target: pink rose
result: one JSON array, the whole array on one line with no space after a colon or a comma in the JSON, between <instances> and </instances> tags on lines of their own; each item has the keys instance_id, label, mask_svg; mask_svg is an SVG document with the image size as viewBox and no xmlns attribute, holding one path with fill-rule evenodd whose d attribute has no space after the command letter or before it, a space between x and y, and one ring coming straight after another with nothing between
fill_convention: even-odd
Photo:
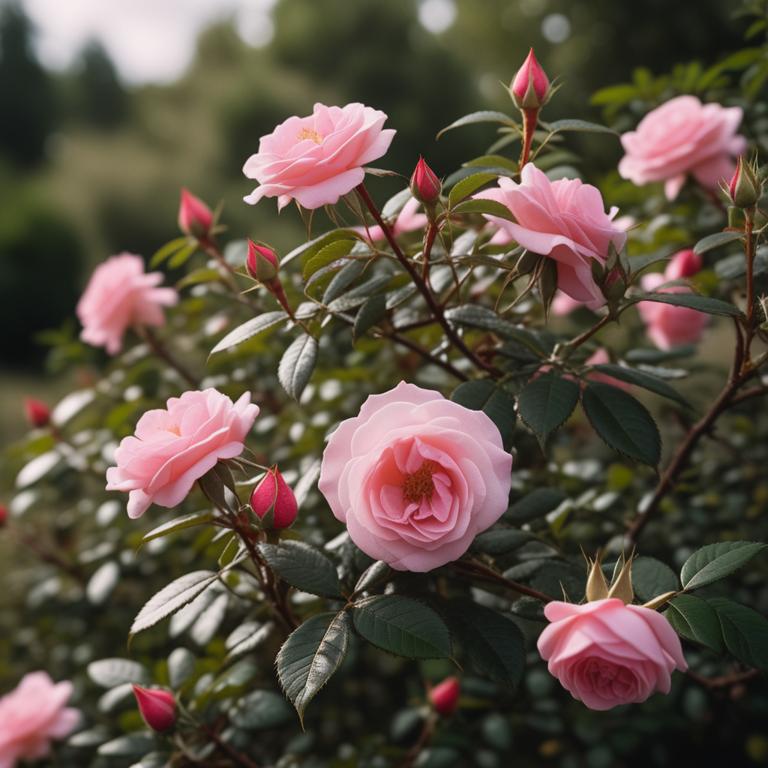
<instances>
[{"instance_id":1,"label":"pink rose","mask_svg":"<svg viewBox=\"0 0 768 768\"><path fill-rule=\"evenodd\" d=\"M79 725L80 715L78 710L65 706L72 695L72 683L66 682L54 683L46 672L34 672L26 675L15 689L0 699L0 768L12 768L21 760L32 760L49 756L52 741L66 738Z\"/></svg>"},{"instance_id":2,"label":"pink rose","mask_svg":"<svg viewBox=\"0 0 768 768\"><path fill-rule=\"evenodd\" d=\"M606 710L623 704L644 702L655 691L669 694L673 669L687 670L679 639L666 618L654 610L634 605L626 605L618 598L607 598L580 605L556 601L548 603L543 610L550 623L538 638L538 650L544 660L548 662L548 669L572 695L592 710Z\"/></svg>"},{"instance_id":3,"label":"pink rose","mask_svg":"<svg viewBox=\"0 0 768 768\"><path fill-rule=\"evenodd\" d=\"M732 157L740 154L746 149L746 139L736 133L742 118L742 109L738 107L725 108L715 103L703 104L694 96L684 95L672 99L647 114L640 122L636 130L622 134L621 141L626 153L618 165L620 175L638 185L659 181L665 181L665 194L670 201L677 196L685 181L687 175L691 175L706 189L715 189L721 180L731 179L735 166Z\"/></svg>"},{"instance_id":4,"label":"pink rose","mask_svg":"<svg viewBox=\"0 0 768 768\"><path fill-rule=\"evenodd\" d=\"M457 559L465 553L475 536L495 523L506 510L511 483L512 456L503 449L500 432L487 415L447 400L439 393L402 382L387 393L370 396L362 406L358 416L342 422L330 438L323 456L319 486L337 519L345 523L353 542L371 557L385 561L395 569L425 572Z\"/></svg>"},{"instance_id":5,"label":"pink rose","mask_svg":"<svg viewBox=\"0 0 768 768\"><path fill-rule=\"evenodd\" d=\"M94 346L103 346L109 354L114 355L121 351L123 336L127 329L136 325L162 326L165 321L162 307L175 305L179 299L175 289L158 287L164 278L161 272L145 273L143 259L139 256L127 252L109 258L95 269L76 309L77 314L83 326L80 339Z\"/></svg>"},{"instance_id":6,"label":"pink rose","mask_svg":"<svg viewBox=\"0 0 768 768\"><path fill-rule=\"evenodd\" d=\"M708 322L708 315L689 308L648 301L638 303L638 310L646 326L646 334L659 349L666 350L676 346L695 343L699 341ZM668 264L664 273L653 273L645 275L641 278L641 286L647 292L676 293L690 293L691 289L685 286L673 286L658 288L664 283L690 276L700 269L701 259L688 249L674 255Z\"/></svg>"},{"instance_id":7,"label":"pink rose","mask_svg":"<svg viewBox=\"0 0 768 768\"><path fill-rule=\"evenodd\" d=\"M401 210L395 221L391 225L391 230L395 236L417 230L425 228L427 224L428 220L425 214L417 212L421 204L414 198L409 198ZM371 242L378 242L385 239L383 231L381 227L373 225L367 228L363 227L357 227L354 229L363 235L370 238Z\"/></svg>"},{"instance_id":8,"label":"pink rose","mask_svg":"<svg viewBox=\"0 0 768 768\"><path fill-rule=\"evenodd\" d=\"M234 458L242 453L245 439L259 411L258 405L250 404L250 393L244 393L234 405L230 398L210 387L203 391L188 391L167 401L167 409L148 410L138 421L134 436L124 437L115 453L116 466L107 470L107 490L130 492L127 511L130 518L139 518L152 503L173 508L186 497L196 481L212 469L219 460Z\"/></svg>"},{"instance_id":9,"label":"pink rose","mask_svg":"<svg viewBox=\"0 0 768 768\"><path fill-rule=\"evenodd\" d=\"M551 180L530 162L522 170L519 184L506 177L499 178L498 187L477 193L477 198L494 200L506 206L513 214L515 222L491 216L486 216L494 225L508 234L512 240L535 254L548 256L557 262L558 286L564 293L594 309L605 304L605 298L593 279L590 263L593 259L604 265L612 245L618 250L622 249L626 241L626 232L611 221L619 209L612 208L609 213L605 212L603 199L598 189L577 179Z\"/></svg>"},{"instance_id":10,"label":"pink rose","mask_svg":"<svg viewBox=\"0 0 768 768\"><path fill-rule=\"evenodd\" d=\"M385 155L396 130L381 128L388 117L385 113L355 102L342 107L328 107L319 103L314 106L313 115L301 118L294 116L281 123L272 133L260 139L258 152L246 161L243 171L246 176L259 182L260 186L243 199L253 205L264 197L277 197L279 210L294 199L307 210L333 204L361 183L364 177L363 166Z\"/></svg>"}]
</instances>

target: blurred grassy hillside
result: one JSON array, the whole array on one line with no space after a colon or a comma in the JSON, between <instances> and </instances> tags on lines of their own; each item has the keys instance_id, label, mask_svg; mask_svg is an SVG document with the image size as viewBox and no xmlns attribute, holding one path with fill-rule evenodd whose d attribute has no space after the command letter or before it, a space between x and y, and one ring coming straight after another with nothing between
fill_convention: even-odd
<instances>
[{"instance_id":1,"label":"blurred grassy hillside","mask_svg":"<svg viewBox=\"0 0 768 768\"><path fill-rule=\"evenodd\" d=\"M473 109L510 109L504 87L532 44L548 72L567 83L548 110L548 116L597 117L588 96L600 86L627 79L638 65L662 72L675 62L698 58L708 63L738 45L745 25L733 16L740 3L702 0L694 6L649 0L637 5L609 0L454 0L280 0L273 11L274 35L269 45L256 49L244 44L231 23L222 23L201 33L194 61L184 77L173 85L125 88L105 51L96 42L87 45L72 70L57 74L42 69L33 50L34 31L18 4L0 4L0 252L0 323L14 332L0 334L0 437L11 437L22 428L18 396L26 391L53 395L68 382L41 383L43 354L35 335L68 319L91 266L112 252L128 250L148 255L174 235L179 187L185 185L212 204L225 200L224 222L239 234L263 239L284 250L304 233L298 217L289 210L279 217L269 201L252 209L240 201L252 186L241 174L242 163L257 147L259 137L288 115L308 113L316 100L339 103L357 100L385 110L399 133L382 165L407 175L421 152L440 173L452 170L460 158L478 154L492 139L483 126L435 139L437 129ZM599 142L586 146L592 169L613 168L619 149ZM438 35L428 30L430 13L454 15L452 23ZM399 183L392 179L376 182L376 193L391 191Z\"/></svg>"}]
</instances>

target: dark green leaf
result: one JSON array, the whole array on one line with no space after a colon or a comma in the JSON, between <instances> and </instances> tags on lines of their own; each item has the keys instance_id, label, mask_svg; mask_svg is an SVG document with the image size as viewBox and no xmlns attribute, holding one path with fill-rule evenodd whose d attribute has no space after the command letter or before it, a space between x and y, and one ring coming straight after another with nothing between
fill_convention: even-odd
<instances>
[{"instance_id":1,"label":"dark green leaf","mask_svg":"<svg viewBox=\"0 0 768 768\"><path fill-rule=\"evenodd\" d=\"M508 208L498 201L487 199L470 199L459 203L452 209L451 213L456 215L467 214L480 214L504 219L514 221L514 216Z\"/></svg>"},{"instance_id":2,"label":"dark green leaf","mask_svg":"<svg viewBox=\"0 0 768 768\"><path fill-rule=\"evenodd\" d=\"M293 341L281 358L278 369L278 379L288 395L298 400L313 372L317 359L318 343L315 338L307 334L302 334Z\"/></svg>"},{"instance_id":3,"label":"dark green leaf","mask_svg":"<svg viewBox=\"0 0 768 768\"><path fill-rule=\"evenodd\" d=\"M354 260L343 266L341 270L334 275L323 294L322 303L327 305L343 294L352 283L360 277L365 269L365 262L358 260Z\"/></svg>"},{"instance_id":4,"label":"dark green leaf","mask_svg":"<svg viewBox=\"0 0 768 768\"><path fill-rule=\"evenodd\" d=\"M506 513L506 520L521 524L542 517L555 509L565 500L566 496L562 491L552 488L537 488L513 504Z\"/></svg>"},{"instance_id":5,"label":"dark green leaf","mask_svg":"<svg viewBox=\"0 0 768 768\"><path fill-rule=\"evenodd\" d=\"M347 256L354 246L359 241L352 239L342 239L330 243L322 248L313 256L305 262L302 272L303 279L306 281L316 272L323 267L325 267Z\"/></svg>"},{"instance_id":6,"label":"dark green leaf","mask_svg":"<svg viewBox=\"0 0 768 768\"><path fill-rule=\"evenodd\" d=\"M172 651L168 658L168 673L170 686L174 690L179 690L184 683L190 678L194 671L196 662L196 658L194 654L186 648L182 647L178 647Z\"/></svg>"},{"instance_id":7,"label":"dark green leaf","mask_svg":"<svg viewBox=\"0 0 768 768\"><path fill-rule=\"evenodd\" d=\"M651 293L632 298L631 303L635 304L641 301L650 301L688 308L708 314L732 317L740 317L742 313L735 305L721 300L692 293Z\"/></svg>"},{"instance_id":8,"label":"dark green leaf","mask_svg":"<svg viewBox=\"0 0 768 768\"><path fill-rule=\"evenodd\" d=\"M546 373L530 381L520 393L518 400L519 415L543 443L549 435L566 421L573 411L579 398L579 386L573 381L551 373Z\"/></svg>"},{"instance_id":9,"label":"dark green leaf","mask_svg":"<svg viewBox=\"0 0 768 768\"><path fill-rule=\"evenodd\" d=\"M287 540L276 544L263 543L259 545L259 550L271 568L285 581L293 587L312 594L338 598L341 596L341 585L334 565L322 552L310 545L299 541Z\"/></svg>"},{"instance_id":10,"label":"dark green leaf","mask_svg":"<svg viewBox=\"0 0 768 768\"><path fill-rule=\"evenodd\" d=\"M247 730L263 730L275 728L288 723L293 716L290 708L284 698L279 694L269 690L256 690L238 700L237 704L230 714L231 723L235 726Z\"/></svg>"},{"instance_id":11,"label":"dark green leaf","mask_svg":"<svg viewBox=\"0 0 768 768\"><path fill-rule=\"evenodd\" d=\"M588 419L599 436L613 449L626 456L651 466L656 466L660 460L661 448L661 440L658 429L651 415L639 401L619 388L604 383L590 382L582 393L582 403Z\"/></svg>"},{"instance_id":12,"label":"dark green leaf","mask_svg":"<svg viewBox=\"0 0 768 768\"><path fill-rule=\"evenodd\" d=\"M341 228L323 234L309 241L302 244L287 254L281 260L281 266L285 266L296 258L301 256L305 263L321 250L325 246L338 240L347 239L359 239L362 237L355 230L347 228Z\"/></svg>"},{"instance_id":13,"label":"dark green leaf","mask_svg":"<svg viewBox=\"0 0 768 768\"><path fill-rule=\"evenodd\" d=\"M342 612L335 615L331 613L316 615L306 621L291 634L281 648L277 656L276 663L278 677L286 695L293 704L302 722L308 704L336 671L343 660L347 647L349 635L349 618L347 613Z\"/></svg>"},{"instance_id":14,"label":"dark green leaf","mask_svg":"<svg viewBox=\"0 0 768 768\"><path fill-rule=\"evenodd\" d=\"M210 522L214 519L214 515L208 511L203 513L194 513L182 516L166 522L154 528L142 537L142 542L147 542L188 528L206 524Z\"/></svg>"},{"instance_id":15,"label":"dark green leaf","mask_svg":"<svg viewBox=\"0 0 768 768\"><path fill-rule=\"evenodd\" d=\"M129 684L141 684L149 682L150 676L146 668L141 664L132 660L120 658L108 658L91 662L87 668L88 677L96 684L104 688L113 688L120 685Z\"/></svg>"},{"instance_id":16,"label":"dark green leaf","mask_svg":"<svg viewBox=\"0 0 768 768\"><path fill-rule=\"evenodd\" d=\"M544 127L553 133L578 131L577 132L606 133L611 134L618 137L618 133L612 129L602 125L578 119L561 119L545 125Z\"/></svg>"},{"instance_id":17,"label":"dark green leaf","mask_svg":"<svg viewBox=\"0 0 768 768\"><path fill-rule=\"evenodd\" d=\"M524 327L516 325L500 317L492 310L481 305L465 304L448 310L444 315L451 323L464 326L489 330L507 339L512 340L524 346L540 357L546 356L547 352L538 337Z\"/></svg>"},{"instance_id":18,"label":"dark green leaf","mask_svg":"<svg viewBox=\"0 0 768 768\"><path fill-rule=\"evenodd\" d=\"M264 313L247 321L233 330L217 343L210 353L211 355L241 343L259 334L276 325L288 317L287 313L281 310Z\"/></svg>"},{"instance_id":19,"label":"dark green leaf","mask_svg":"<svg viewBox=\"0 0 768 768\"><path fill-rule=\"evenodd\" d=\"M497 178L495 174L489 173L482 172L478 173L474 173L464 178L455 184L450 191L448 199L449 208L453 208L461 201L470 196L479 189Z\"/></svg>"},{"instance_id":20,"label":"dark green leaf","mask_svg":"<svg viewBox=\"0 0 768 768\"><path fill-rule=\"evenodd\" d=\"M668 619L673 628L681 637L705 646L718 653L723 651L723 639L720 625L715 610L705 601L692 595L683 595L673 598L663 615Z\"/></svg>"},{"instance_id":21,"label":"dark green leaf","mask_svg":"<svg viewBox=\"0 0 768 768\"><path fill-rule=\"evenodd\" d=\"M646 602L665 593L678 590L679 586L676 574L667 564L650 557L637 557L632 562L632 584L636 595L642 602Z\"/></svg>"},{"instance_id":22,"label":"dark green leaf","mask_svg":"<svg viewBox=\"0 0 768 768\"><path fill-rule=\"evenodd\" d=\"M362 336L371 328L380 322L386 315L386 294L377 294L366 300L360 308L356 316L353 331L354 339L358 339Z\"/></svg>"},{"instance_id":23,"label":"dark green leaf","mask_svg":"<svg viewBox=\"0 0 768 768\"><path fill-rule=\"evenodd\" d=\"M474 540L471 546L472 550L494 556L506 554L519 548L534 539L531 533L514 528L494 528L478 535Z\"/></svg>"},{"instance_id":24,"label":"dark green leaf","mask_svg":"<svg viewBox=\"0 0 768 768\"><path fill-rule=\"evenodd\" d=\"M725 598L712 598L707 601L714 610L720 623L723 639L727 650L737 659L745 664L764 671L768 671L768 620L756 611Z\"/></svg>"},{"instance_id":25,"label":"dark green leaf","mask_svg":"<svg viewBox=\"0 0 768 768\"><path fill-rule=\"evenodd\" d=\"M458 119L440 131L437 135L438 140L447 131L463 126L480 123L498 123L509 126L514 126L515 122L511 117L501 112L484 110L468 114Z\"/></svg>"},{"instance_id":26,"label":"dark green leaf","mask_svg":"<svg viewBox=\"0 0 768 768\"><path fill-rule=\"evenodd\" d=\"M731 574L740 568L767 546L759 542L735 541L714 543L703 547L692 554L683 565L681 571L681 580L684 587L688 591L696 589L719 580Z\"/></svg>"},{"instance_id":27,"label":"dark green leaf","mask_svg":"<svg viewBox=\"0 0 768 768\"><path fill-rule=\"evenodd\" d=\"M593 366L595 370L615 378L641 387L677 402L688 407L687 401L672 387L662 379L646 372L615 364L600 364Z\"/></svg>"},{"instance_id":28,"label":"dark green leaf","mask_svg":"<svg viewBox=\"0 0 768 768\"><path fill-rule=\"evenodd\" d=\"M381 595L367 598L355 604L352 610L354 625L358 633L371 643L388 652L410 658L448 658L451 652L450 636L447 627L439 616L430 608L417 600L397 595Z\"/></svg>"},{"instance_id":29,"label":"dark green leaf","mask_svg":"<svg viewBox=\"0 0 768 768\"><path fill-rule=\"evenodd\" d=\"M734 242L743 238L743 232L730 232L723 232L715 233L705 237L697 242L694 247L694 252L699 255L703 254L718 247Z\"/></svg>"},{"instance_id":30,"label":"dark green leaf","mask_svg":"<svg viewBox=\"0 0 768 768\"><path fill-rule=\"evenodd\" d=\"M516 420L515 411L515 400L512 393L497 385L490 379L463 382L452 392L451 399L467 408L482 411L491 419L498 428L505 446L509 445L513 434Z\"/></svg>"}]
</instances>

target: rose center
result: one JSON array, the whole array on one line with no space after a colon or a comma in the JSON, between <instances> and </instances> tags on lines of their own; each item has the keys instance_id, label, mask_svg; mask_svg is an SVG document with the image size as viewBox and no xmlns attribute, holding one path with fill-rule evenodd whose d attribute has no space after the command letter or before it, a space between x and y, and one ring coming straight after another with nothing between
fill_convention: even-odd
<instances>
[{"instance_id":1,"label":"rose center","mask_svg":"<svg viewBox=\"0 0 768 768\"><path fill-rule=\"evenodd\" d=\"M434 483L432 477L433 473L437 470L437 465L434 461L426 460L417 471L406 476L403 481L402 486L403 495L404 499L410 502L418 502L422 500L431 498L434 492Z\"/></svg>"},{"instance_id":2,"label":"rose center","mask_svg":"<svg viewBox=\"0 0 768 768\"><path fill-rule=\"evenodd\" d=\"M297 135L297 139L300 141L307 140L307 139L312 141L318 145L322 143L323 137L316 131L312 129L306 128L302 128Z\"/></svg>"},{"instance_id":3,"label":"rose center","mask_svg":"<svg viewBox=\"0 0 768 768\"><path fill-rule=\"evenodd\" d=\"M178 436L181 436L181 430L179 425L172 425L166 427L166 431L170 432Z\"/></svg>"}]
</instances>

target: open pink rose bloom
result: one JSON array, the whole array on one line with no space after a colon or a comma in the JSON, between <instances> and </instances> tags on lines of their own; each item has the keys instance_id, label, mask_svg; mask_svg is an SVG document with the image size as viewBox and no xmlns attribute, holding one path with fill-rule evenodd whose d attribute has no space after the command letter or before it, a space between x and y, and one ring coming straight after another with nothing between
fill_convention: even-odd
<instances>
[{"instance_id":1,"label":"open pink rose bloom","mask_svg":"<svg viewBox=\"0 0 768 768\"><path fill-rule=\"evenodd\" d=\"M103 346L110 355L118 354L122 348L122 340L125 333L131 326L162 326L165 322L163 307L172 306L178 302L178 294L173 288L159 287L164 278L161 272L145 273L143 258L126 252L109 258L96 268L77 306L77 314L83 326L81 337L83 341L94 346Z\"/></svg>"},{"instance_id":2,"label":"open pink rose bloom","mask_svg":"<svg viewBox=\"0 0 768 768\"><path fill-rule=\"evenodd\" d=\"M670 100L648 113L640 122L635 130L622 134L621 141L626 153L618 165L620 175L638 185L661 181L665 182L665 194L669 200L676 198L689 174L705 188L715 190L721 181L730 179L735 169L734 157L745 151L746 139L736 133L741 122L743 113L740 107L725 108L715 103L702 104L698 98L687 94Z\"/></svg>"},{"instance_id":3,"label":"open pink rose bloom","mask_svg":"<svg viewBox=\"0 0 768 768\"><path fill-rule=\"evenodd\" d=\"M277 197L279 210L294 199L307 210L334 204L361 183L364 177L363 166L383 156L386 152L395 134L394 129L382 129L387 117L385 113L357 103L348 104L343 107L329 107L319 103L314 106L313 114L306 117L291 116L259 141L259 150L247 160L243 168L244 175L259 182L259 186L244 200L253 205L264 197Z\"/></svg>"},{"instance_id":4,"label":"open pink rose bloom","mask_svg":"<svg viewBox=\"0 0 768 768\"><path fill-rule=\"evenodd\" d=\"M197 480L213 468L219 460L234 458L242 453L245 439L259 411L258 406L250 403L250 393L245 393L234 404L230 398L214 389L210 388L203 391L189 391L167 400L167 408L147 411L138 421L134 436L124 437L115 453L116 466L107 469L107 490L130 492L127 511L130 518L140 517L152 503L171 508L182 502Z\"/></svg>"},{"instance_id":5,"label":"open pink rose bloom","mask_svg":"<svg viewBox=\"0 0 768 768\"><path fill-rule=\"evenodd\" d=\"M484 412L471 410L448 400L439 393L402 382L388 392L368 397L357 416L344 421L331 436L323 456L319 488L328 501L335 516L346 524L352 541L371 557L388 562L394 569L425 572L457 559L465 553L475 536L495 523L507 509L511 482L512 456L504 450L499 430Z\"/></svg>"},{"instance_id":6,"label":"open pink rose bloom","mask_svg":"<svg viewBox=\"0 0 768 768\"><path fill-rule=\"evenodd\" d=\"M670 693L672 671L676 669L684 672L687 668L679 639L666 618L655 610L634 605L626 605L618 598L607 598L580 605L557 601L549 602L543 610L550 623L538 638L538 649L549 670L573 696L592 710L606 710L622 704L643 702L654 692Z\"/></svg>"},{"instance_id":7,"label":"open pink rose bloom","mask_svg":"<svg viewBox=\"0 0 768 768\"><path fill-rule=\"evenodd\" d=\"M0 699L0 768L14 768L19 761L42 758L50 755L51 741L64 739L76 729L80 721L80 713L67 705L72 693L72 684L68 682L54 683L45 671L28 673L15 689Z\"/></svg>"},{"instance_id":8,"label":"open pink rose bloom","mask_svg":"<svg viewBox=\"0 0 768 768\"><path fill-rule=\"evenodd\" d=\"M498 186L478 193L475 197L497 201L509 209L515 218L515 222L490 215L486 216L498 229L508 234L510 239L533 253L549 257L557 262L558 276L558 288L567 295L591 308L602 306L605 300L592 275L591 260L605 263L612 247L620 252L626 241L626 232L613 221L618 209L614 207L606 214L604 201L598 189L577 179L563 179L552 181L530 162L522 170L520 184L506 177L499 178Z\"/></svg>"}]
</instances>

